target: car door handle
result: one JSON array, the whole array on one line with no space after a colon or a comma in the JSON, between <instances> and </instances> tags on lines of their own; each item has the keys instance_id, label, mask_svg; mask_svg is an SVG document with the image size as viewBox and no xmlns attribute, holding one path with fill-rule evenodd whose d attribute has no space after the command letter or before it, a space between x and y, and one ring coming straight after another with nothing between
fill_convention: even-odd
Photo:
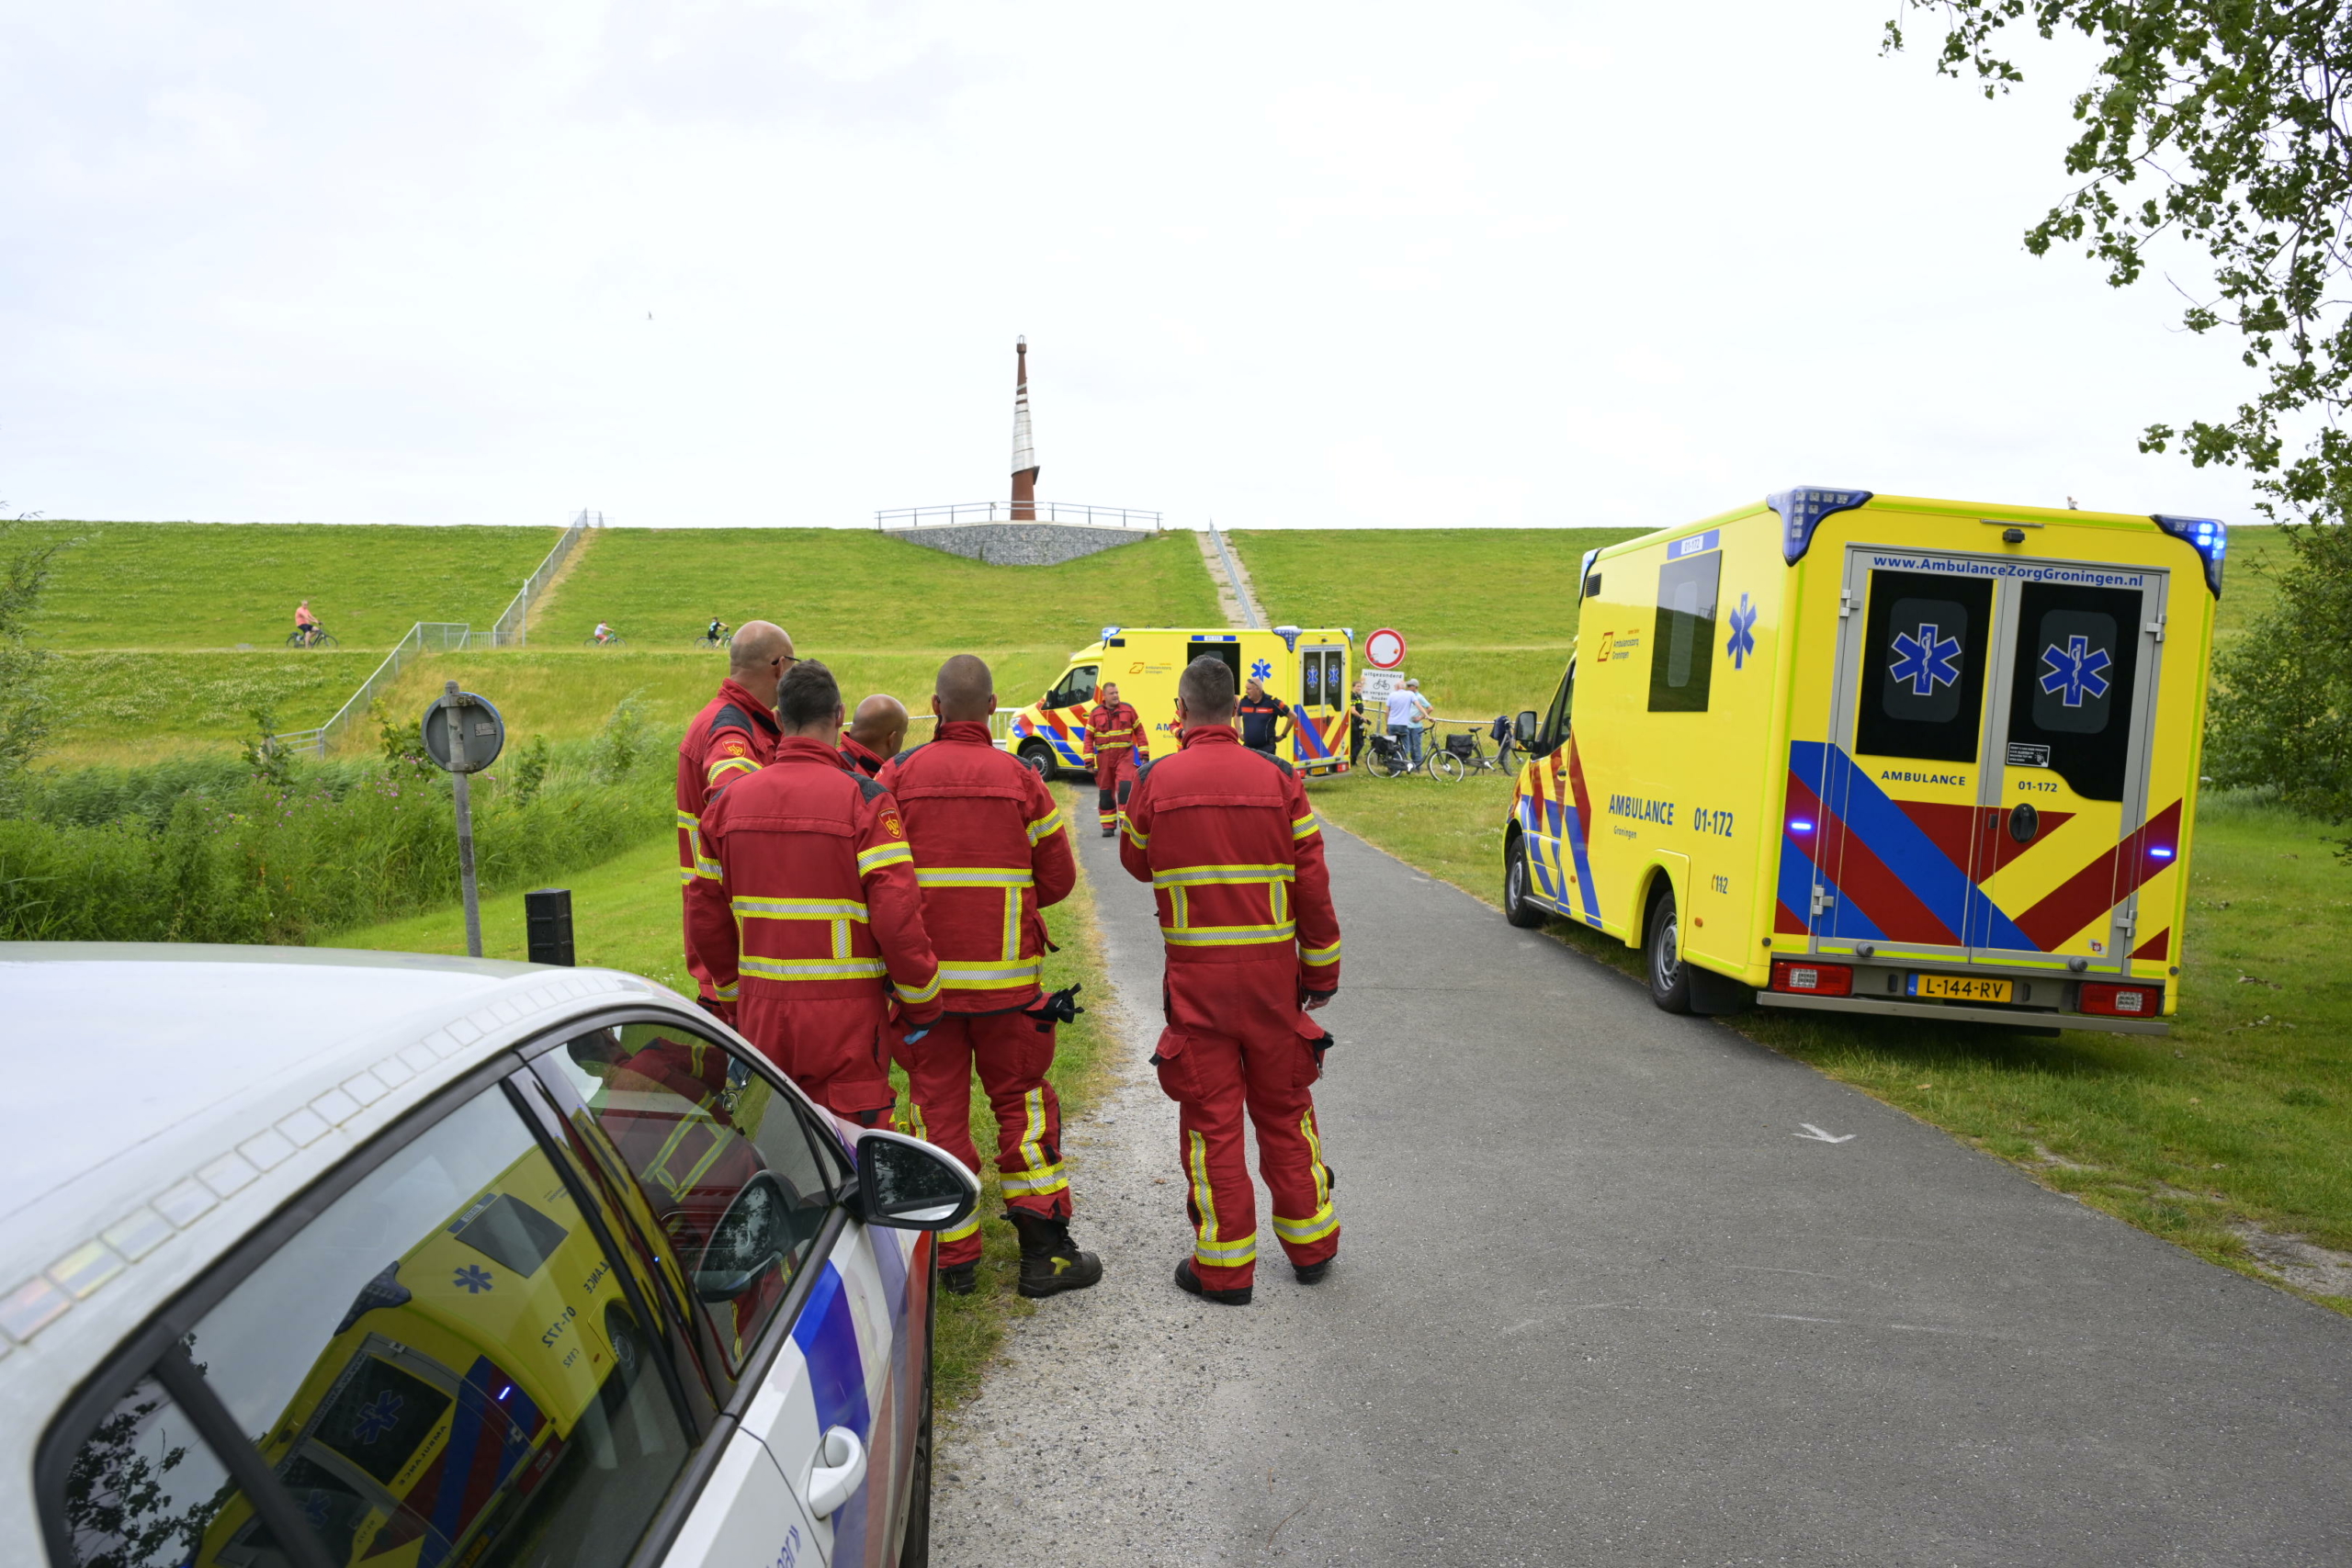
<instances>
[{"instance_id":1,"label":"car door handle","mask_svg":"<svg viewBox=\"0 0 2352 1568\"><path fill-rule=\"evenodd\" d=\"M820 1443L820 1462L811 1467L805 1491L810 1515L821 1518L830 1516L851 1497L862 1484L867 1469L867 1450L856 1434L848 1428L837 1426L827 1429Z\"/></svg>"}]
</instances>

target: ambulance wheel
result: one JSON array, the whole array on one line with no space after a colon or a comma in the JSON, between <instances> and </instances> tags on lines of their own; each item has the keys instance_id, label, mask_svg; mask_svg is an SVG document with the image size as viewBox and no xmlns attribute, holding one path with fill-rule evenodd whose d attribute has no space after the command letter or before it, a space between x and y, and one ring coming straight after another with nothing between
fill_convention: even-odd
<instances>
[{"instance_id":1,"label":"ambulance wheel","mask_svg":"<svg viewBox=\"0 0 2352 1568\"><path fill-rule=\"evenodd\" d=\"M1532 901L1532 874L1522 835L1511 840L1506 858L1505 914L1510 925L1525 929L1534 929L1544 924L1547 911Z\"/></svg>"},{"instance_id":2,"label":"ambulance wheel","mask_svg":"<svg viewBox=\"0 0 2352 1568\"><path fill-rule=\"evenodd\" d=\"M1679 953L1677 904L1670 886L1662 882L1652 902L1646 925L1645 950L1648 985L1655 1005L1671 1013L1688 1013L1691 1010L1690 976Z\"/></svg>"},{"instance_id":3,"label":"ambulance wheel","mask_svg":"<svg viewBox=\"0 0 2352 1568\"><path fill-rule=\"evenodd\" d=\"M1050 747L1042 742L1033 741L1022 748L1019 753L1019 760L1043 779L1051 782L1056 774L1055 758Z\"/></svg>"}]
</instances>

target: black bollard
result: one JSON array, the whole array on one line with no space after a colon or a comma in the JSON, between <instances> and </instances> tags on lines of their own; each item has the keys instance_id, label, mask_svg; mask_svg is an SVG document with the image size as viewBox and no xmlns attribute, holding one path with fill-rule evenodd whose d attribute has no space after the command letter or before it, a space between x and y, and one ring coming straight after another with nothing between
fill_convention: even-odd
<instances>
[{"instance_id":1,"label":"black bollard","mask_svg":"<svg viewBox=\"0 0 2352 1568\"><path fill-rule=\"evenodd\" d=\"M544 888L525 894L529 962L568 967L575 964L571 891L564 888Z\"/></svg>"}]
</instances>

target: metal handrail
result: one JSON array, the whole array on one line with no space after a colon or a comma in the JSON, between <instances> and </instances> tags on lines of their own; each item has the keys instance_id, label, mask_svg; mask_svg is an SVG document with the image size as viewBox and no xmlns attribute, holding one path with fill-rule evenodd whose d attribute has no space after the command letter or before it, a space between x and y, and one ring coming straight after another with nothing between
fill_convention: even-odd
<instances>
[{"instance_id":1,"label":"metal handrail","mask_svg":"<svg viewBox=\"0 0 2352 1568\"><path fill-rule=\"evenodd\" d=\"M926 525L949 525L960 523L1037 521L1159 531L1163 523L1160 512L1085 503L1044 502L1018 503L1035 515L1014 519L1015 502L1000 499L996 501L876 510L876 530L886 530L893 524L912 529Z\"/></svg>"},{"instance_id":2,"label":"metal handrail","mask_svg":"<svg viewBox=\"0 0 2352 1568\"><path fill-rule=\"evenodd\" d=\"M490 635L491 647L522 647L527 642L527 617L531 601L551 579L588 529L607 526L603 513L582 510L561 534L537 569L525 581L515 596L495 622Z\"/></svg>"},{"instance_id":3,"label":"metal handrail","mask_svg":"<svg viewBox=\"0 0 2352 1568\"><path fill-rule=\"evenodd\" d=\"M327 722L322 726L271 735L270 743L277 750L289 753L308 752L323 760L330 744L369 709L378 694L396 679L405 665L426 651L427 642L435 644L435 651L468 649L473 635L469 623L420 622L413 624L377 668Z\"/></svg>"}]
</instances>

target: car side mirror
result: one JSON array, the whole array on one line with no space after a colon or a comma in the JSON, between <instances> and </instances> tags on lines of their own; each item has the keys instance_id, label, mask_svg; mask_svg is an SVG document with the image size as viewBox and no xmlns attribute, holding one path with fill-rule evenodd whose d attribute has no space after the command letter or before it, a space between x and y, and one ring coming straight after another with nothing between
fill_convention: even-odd
<instances>
[{"instance_id":1,"label":"car side mirror","mask_svg":"<svg viewBox=\"0 0 2352 1568\"><path fill-rule=\"evenodd\" d=\"M1050 689L1039 698L1039 705L1043 708L1050 709L1056 705L1054 689Z\"/></svg>"},{"instance_id":2,"label":"car side mirror","mask_svg":"<svg viewBox=\"0 0 2352 1568\"><path fill-rule=\"evenodd\" d=\"M1536 738L1540 723L1539 715L1533 710L1522 710L1516 716L1513 725L1513 732L1516 742L1522 749L1532 745Z\"/></svg>"},{"instance_id":3,"label":"car side mirror","mask_svg":"<svg viewBox=\"0 0 2352 1568\"><path fill-rule=\"evenodd\" d=\"M775 1173L762 1170L739 1190L715 1226L692 1271L694 1291L699 1301L715 1303L731 1301L750 1292L764 1276L780 1269L792 1247L790 1197Z\"/></svg>"},{"instance_id":4,"label":"car side mirror","mask_svg":"<svg viewBox=\"0 0 2352 1568\"><path fill-rule=\"evenodd\" d=\"M980 1191L978 1179L951 1154L925 1142L896 1132L875 1129L862 1133L856 1145L858 1217L865 1224L888 1228L938 1232L955 1228L976 1212Z\"/></svg>"}]
</instances>

